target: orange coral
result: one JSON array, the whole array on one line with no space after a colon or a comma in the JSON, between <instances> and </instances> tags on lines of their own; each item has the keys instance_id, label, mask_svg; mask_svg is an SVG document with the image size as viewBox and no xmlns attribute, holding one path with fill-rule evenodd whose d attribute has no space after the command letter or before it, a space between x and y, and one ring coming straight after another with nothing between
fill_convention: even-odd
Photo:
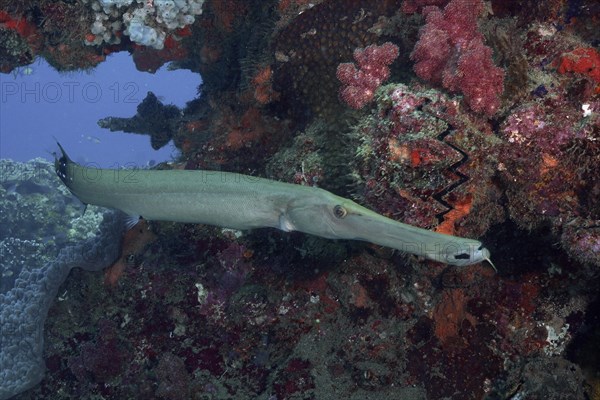
<instances>
[{"instance_id":1,"label":"orange coral","mask_svg":"<svg viewBox=\"0 0 600 400\"><path fill-rule=\"evenodd\" d=\"M270 84L270 82L272 78L272 70L270 65L268 65L258 71L252 80L253 84L257 86L268 84Z\"/></svg>"},{"instance_id":2,"label":"orange coral","mask_svg":"<svg viewBox=\"0 0 600 400\"><path fill-rule=\"evenodd\" d=\"M459 220L464 217L470 213L473 201L472 195L468 194L462 199L453 204L454 208L444 215L444 221L436 227L436 232L452 235L456 233L455 223Z\"/></svg>"},{"instance_id":3,"label":"orange coral","mask_svg":"<svg viewBox=\"0 0 600 400\"><path fill-rule=\"evenodd\" d=\"M208 45L204 45L200 50L200 62L203 64L213 64L218 61L221 57L221 50L215 47Z\"/></svg>"},{"instance_id":4,"label":"orange coral","mask_svg":"<svg viewBox=\"0 0 600 400\"><path fill-rule=\"evenodd\" d=\"M259 104L264 105L268 103L277 97L277 92L274 91L272 87L272 81L273 73L272 69L270 65L266 66L266 67L259 69L255 75L252 80L252 84L254 87L254 98Z\"/></svg>"},{"instance_id":5,"label":"orange coral","mask_svg":"<svg viewBox=\"0 0 600 400\"><path fill-rule=\"evenodd\" d=\"M435 322L435 327L434 331L435 335L441 342L445 342L449 339L454 338L459 336L459 331L463 320L468 320L474 326L476 322L475 318L465 310L466 303L468 299L463 289L450 289L442 292L441 298L433 312L432 318Z\"/></svg>"},{"instance_id":6,"label":"orange coral","mask_svg":"<svg viewBox=\"0 0 600 400\"><path fill-rule=\"evenodd\" d=\"M368 295L366 290L358 281L352 284L350 291L350 303L359 308L366 308L371 305L371 301Z\"/></svg>"},{"instance_id":7,"label":"orange coral","mask_svg":"<svg viewBox=\"0 0 600 400\"><path fill-rule=\"evenodd\" d=\"M542 153L542 159L540 171L541 175L545 175L547 173L552 169L558 166L559 162L558 159L546 153Z\"/></svg>"},{"instance_id":8,"label":"orange coral","mask_svg":"<svg viewBox=\"0 0 600 400\"><path fill-rule=\"evenodd\" d=\"M255 108L249 108L240 119L239 125L235 126L227 135L226 144L227 147L233 150L239 150L247 143L260 139L265 132L265 128L260 111Z\"/></svg>"},{"instance_id":9,"label":"orange coral","mask_svg":"<svg viewBox=\"0 0 600 400\"><path fill-rule=\"evenodd\" d=\"M117 261L105 271L105 284L112 287L116 286L117 281L127 268L130 258L142 252L145 247L157 238L149 228L147 221L141 219L134 227L125 233L122 239L122 246L121 255Z\"/></svg>"}]
</instances>

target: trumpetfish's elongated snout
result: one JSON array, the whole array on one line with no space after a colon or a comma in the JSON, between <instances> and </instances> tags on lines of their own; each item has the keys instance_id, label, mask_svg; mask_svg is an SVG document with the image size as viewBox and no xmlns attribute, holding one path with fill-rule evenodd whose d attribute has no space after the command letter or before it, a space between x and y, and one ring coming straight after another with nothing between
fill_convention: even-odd
<instances>
[{"instance_id":1,"label":"trumpetfish's elongated snout","mask_svg":"<svg viewBox=\"0 0 600 400\"><path fill-rule=\"evenodd\" d=\"M464 266L486 261L496 269L490 259L490 253L480 241L442 234L398 222L374 212L348 199L343 198L324 191L323 195L318 198L298 200L292 203L286 214L289 230L296 230L334 239L346 239L367 241L379 245L396 249L404 252L421 256L431 260L457 266Z\"/></svg>"},{"instance_id":2,"label":"trumpetfish's elongated snout","mask_svg":"<svg viewBox=\"0 0 600 400\"><path fill-rule=\"evenodd\" d=\"M63 148L58 144L62 153L55 161L56 173L69 190L84 203L119 209L133 216L141 216L147 219L191 223L201 223L241 230L267 227L278 228L285 231L298 231L331 239L362 240L424 257L428 259L452 265L461 266L487 261L492 265L489 252L479 241L437 233L398 222L376 213L348 199L337 196L323 189L291 184L239 174L216 171L193 170L119 170L88 168L79 165L70 160Z\"/></svg>"}]
</instances>

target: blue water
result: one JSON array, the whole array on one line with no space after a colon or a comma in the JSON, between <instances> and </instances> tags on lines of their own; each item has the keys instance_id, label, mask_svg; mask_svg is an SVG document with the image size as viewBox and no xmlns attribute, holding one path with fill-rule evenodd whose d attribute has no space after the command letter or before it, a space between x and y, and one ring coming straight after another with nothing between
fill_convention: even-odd
<instances>
[{"instance_id":1,"label":"blue water","mask_svg":"<svg viewBox=\"0 0 600 400\"><path fill-rule=\"evenodd\" d=\"M65 148L73 160L83 163L93 162L102 167L130 166L134 164L140 166L170 159L178 153L171 143L158 151L152 150L148 136L118 132L110 132L97 126L97 120L108 116L131 117L136 113L136 108L150 90L154 92L164 104L174 104L181 107L197 96L197 88L202 81L199 75L186 70L167 71L166 65L154 74L137 71L129 53L121 52L110 56L96 68L88 72L59 73L41 59L31 64L29 72L22 68L12 74L0 74L0 158L10 158L16 161L27 161L36 157L52 159L51 152L58 150L53 138L57 138Z\"/></svg>"}]
</instances>

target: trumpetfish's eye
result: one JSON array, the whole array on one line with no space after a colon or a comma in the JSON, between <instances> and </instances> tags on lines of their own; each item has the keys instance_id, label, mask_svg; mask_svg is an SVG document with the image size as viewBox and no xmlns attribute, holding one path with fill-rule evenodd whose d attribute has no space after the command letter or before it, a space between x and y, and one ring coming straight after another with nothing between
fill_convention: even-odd
<instances>
[{"instance_id":1,"label":"trumpetfish's eye","mask_svg":"<svg viewBox=\"0 0 600 400\"><path fill-rule=\"evenodd\" d=\"M334 207L333 212L335 216L336 217L340 219L344 218L347 214L347 210L342 206L341 205L337 205L335 206Z\"/></svg>"},{"instance_id":2,"label":"trumpetfish's eye","mask_svg":"<svg viewBox=\"0 0 600 400\"><path fill-rule=\"evenodd\" d=\"M462 253L454 255L454 258L457 260L468 260L470 259L470 255L467 253Z\"/></svg>"}]
</instances>

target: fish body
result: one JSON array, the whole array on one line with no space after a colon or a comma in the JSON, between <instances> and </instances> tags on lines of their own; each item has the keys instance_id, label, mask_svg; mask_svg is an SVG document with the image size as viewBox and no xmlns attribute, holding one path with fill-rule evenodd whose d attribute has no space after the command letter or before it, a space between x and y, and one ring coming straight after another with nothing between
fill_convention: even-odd
<instances>
[{"instance_id":1,"label":"fish body","mask_svg":"<svg viewBox=\"0 0 600 400\"><path fill-rule=\"evenodd\" d=\"M71 161L61 146L62 155L55 160L56 173L74 195L84 203L118 209L130 215L141 216L146 220L169 221L187 223L200 223L241 230L270 227L288 231L298 231L330 239L342 239L366 241L453 265L469 265L489 259L490 253L479 241L434 232L402 223L383 216L352 201L320 188L292 184L235 173L204 170L143 170L107 169L87 168Z\"/></svg>"}]
</instances>

